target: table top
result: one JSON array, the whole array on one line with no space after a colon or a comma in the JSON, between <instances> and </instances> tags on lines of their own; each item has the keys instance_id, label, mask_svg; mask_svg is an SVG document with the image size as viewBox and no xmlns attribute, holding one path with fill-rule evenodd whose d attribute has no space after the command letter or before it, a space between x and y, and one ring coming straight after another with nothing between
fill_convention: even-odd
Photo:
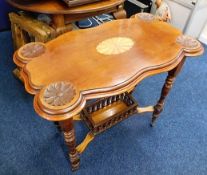
<instances>
[{"instance_id":1,"label":"table top","mask_svg":"<svg viewBox=\"0 0 207 175\"><path fill-rule=\"evenodd\" d=\"M51 14L79 14L95 12L99 11L103 11L108 9L113 8L123 3L125 1L123 0L104 0L96 2L93 3L70 8L60 0L30 0L29 2L26 0L27 1L17 0L7 0L8 3L17 8L22 10L40 13Z\"/></svg>"},{"instance_id":2,"label":"table top","mask_svg":"<svg viewBox=\"0 0 207 175\"><path fill-rule=\"evenodd\" d=\"M141 15L131 19L115 20L94 28L69 32L45 44L41 43L31 43L24 46L17 51L14 56L14 61L18 66L22 68L21 73L24 80L26 90L32 94L36 94L36 111L49 120L56 120L69 118L78 113L84 107L86 100L91 99L104 97L119 94L127 91L137 85L144 78L152 75L171 70L179 64L185 56L195 56L203 53L203 47L198 41L187 36L183 36L181 32L170 25L145 15ZM59 98L59 95L62 96L62 90L67 92L64 98ZM59 100L53 101L58 96Z\"/></svg>"}]
</instances>

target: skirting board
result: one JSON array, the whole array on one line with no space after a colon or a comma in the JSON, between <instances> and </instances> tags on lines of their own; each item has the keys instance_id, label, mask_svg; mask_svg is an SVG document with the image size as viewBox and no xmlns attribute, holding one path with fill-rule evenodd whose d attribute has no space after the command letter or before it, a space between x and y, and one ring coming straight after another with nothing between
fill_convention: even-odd
<instances>
[{"instance_id":1,"label":"skirting board","mask_svg":"<svg viewBox=\"0 0 207 175\"><path fill-rule=\"evenodd\" d=\"M199 37L199 40L203 43L207 45L207 22L204 28Z\"/></svg>"},{"instance_id":2,"label":"skirting board","mask_svg":"<svg viewBox=\"0 0 207 175\"><path fill-rule=\"evenodd\" d=\"M207 45L207 35L202 35L199 37L199 41L201 41L203 43Z\"/></svg>"}]
</instances>

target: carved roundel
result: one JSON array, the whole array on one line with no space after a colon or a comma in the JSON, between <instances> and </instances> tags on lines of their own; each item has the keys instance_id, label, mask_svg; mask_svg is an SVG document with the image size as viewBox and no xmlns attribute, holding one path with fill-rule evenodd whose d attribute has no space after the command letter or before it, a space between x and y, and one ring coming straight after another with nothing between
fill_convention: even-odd
<instances>
[{"instance_id":1,"label":"carved roundel","mask_svg":"<svg viewBox=\"0 0 207 175\"><path fill-rule=\"evenodd\" d=\"M20 48L20 51L19 49L18 54L21 56L19 57L32 58L39 56L45 52L46 48L44 44L39 42L33 42L28 44L27 44Z\"/></svg>"},{"instance_id":2,"label":"carved roundel","mask_svg":"<svg viewBox=\"0 0 207 175\"><path fill-rule=\"evenodd\" d=\"M105 55L115 55L123 53L129 50L133 47L134 43L134 42L131 38L125 37L114 37L107 39L99 43L97 47L96 48L97 52L98 52Z\"/></svg>"},{"instance_id":3,"label":"carved roundel","mask_svg":"<svg viewBox=\"0 0 207 175\"><path fill-rule=\"evenodd\" d=\"M55 82L57 83L53 83L47 86L43 94L43 98L46 103L52 106L63 106L72 101L76 94L76 91L73 85L67 82Z\"/></svg>"},{"instance_id":4,"label":"carved roundel","mask_svg":"<svg viewBox=\"0 0 207 175\"><path fill-rule=\"evenodd\" d=\"M149 13L138 13L136 16L142 20L145 21L153 21L155 19L154 15L153 15Z\"/></svg>"},{"instance_id":5,"label":"carved roundel","mask_svg":"<svg viewBox=\"0 0 207 175\"><path fill-rule=\"evenodd\" d=\"M192 37L184 35L182 35L177 38L177 43L178 43L183 46L186 50L195 50L200 48L201 46L200 42L195 39Z\"/></svg>"}]
</instances>

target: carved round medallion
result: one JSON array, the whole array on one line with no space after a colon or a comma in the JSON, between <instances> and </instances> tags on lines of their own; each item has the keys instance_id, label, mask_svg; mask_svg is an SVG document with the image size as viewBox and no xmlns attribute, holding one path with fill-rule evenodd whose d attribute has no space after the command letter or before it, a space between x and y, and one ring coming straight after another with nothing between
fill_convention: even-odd
<instances>
[{"instance_id":1,"label":"carved round medallion","mask_svg":"<svg viewBox=\"0 0 207 175\"><path fill-rule=\"evenodd\" d=\"M199 48L200 48L201 45L199 41L198 41L192 37L184 35L182 35L178 37L176 42L183 46L185 49L190 50L195 50Z\"/></svg>"},{"instance_id":2,"label":"carved round medallion","mask_svg":"<svg viewBox=\"0 0 207 175\"><path fill-rule=\"evenodd\" d=\"M57 83L53 83L47 86L44 92L43 97L44 101L48 104L52 106L62 106L72 101L74 97L76 94L75 87L74 89L73 85L67 82L55 82Z\"/></svg>"},{"instance_id":3,"label":"carved round medallion","mask_svg":"<svg viewBox=\"0 0 207 175\"><path fill-rule=\"evenodd\" d=\"M136 16L142 20L145 21L153 21L155 19L154 15L153 15L149 13L138 13Z\"/></svg>"},{"instance_id":4,"label":"carved round medallion","mask_svg":"<svg viewBox=\"0 0 207 175\"><path fill-rule=\"evenodd\" d=\"M129 50L133 47L134 43L134 42L131 38L125 37L112 37L114 38L110 38L105 40L98 44L98 46L96 48L97 52L98 52L105 55L115 55L123 53Z\"/></svg>"},{"instance_id":5,"label":"carved round medallion","mask_svg":"<svg viewBox=\"0 0 207 175\"><path fill-rule=\"evenodd\" d=\"M33 58L39 56L44 53L46 49L44 44L39 42L32 42L34 43L30 43L25 45L21 48L20 48L19 52L20 56L28 58Z\"/></svg>"}]
</instances>

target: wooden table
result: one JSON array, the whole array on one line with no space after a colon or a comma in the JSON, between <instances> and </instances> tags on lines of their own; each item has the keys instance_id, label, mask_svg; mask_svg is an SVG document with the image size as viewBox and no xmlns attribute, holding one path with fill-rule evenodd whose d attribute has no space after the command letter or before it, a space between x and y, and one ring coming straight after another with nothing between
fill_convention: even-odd
<instances>
[{"instance_id":1,"label":"wooden table","mask_svg":"<svg viewBox=\"0 0 207 175\"><path fill-rule=\"evenodd\" d=\"M89 17L94 16L105 13L113 13L113 14L117 19L124 18L126 17L126 13L123 7L124 0L104 0L97 2L89 4L69 8L60 0L32 0L28 1L16 0L7 0L8 3L17 8L26 11L33 12L37 13L50 14L52 18L54 29L55 27L58 31L65 27L66 22L67 24L76 21Z\"/></svg>"},{"instance_id":2,"label":"wooden table","mask_svg":"<svg viewBox=\"0 0 207 175\"><path fill-rule=\"evenodd\" d=\"M34 19L26 15L19 15L15 13L10 13L9 15L11 23L11 27L13 40L14 50L15 50L27 43L34 41L46 42L57 37L58 36L64 33L72 30L73 28L71 23L75 21L81 20L85 18L94 16L99 15L105 13L112 13L116 19L126 18L126 13L123 7L124 0L104 0L90 4L83 5L75 7L69 8L60 0L7 0L8 3L17 8L24 11L28 12L41 13L50 15L52 19L52 24L50 25L44 23L40 21ZM19 74L19 70L15 69L13 72L16 77L22 79Z\"/></svg>"},{"instance_id":3,"label":"wooden table","mask_svg":"<svg viewBox=\"0 0 207 175\"><path fill-rule=\"evenodd\" d=\"M27 92L34 95L34 110L43 118L54 122L60 127L64 134L66 144L69 149L69 155L72 167L72 170L77 170L80 163L79 154L83 152L89 142L93 140L95 136L109 128L133 114L148 112L152 112L152 126L163 109L165 99L184 63L187 56L196 56L202 54L204 49L198 41L188 36L185 36L178 30L166 23L157 20L151 15L142 13L133 18L113 21L91 29L69 32L47 43L31 43L24 46L17 51L14 55L14 62L20 67L25 86ZM133 89L140 81L149 76L158 74L164 72L169 72L162 90L160 98L155 106L140 107L132 96ZM73 121L82 120L86 123L90 130L85 139L80 145L76 146L75 131L74 132ZM95 101L91 102L92 99L98 99Z\"/></svg>"}]
</instances>

